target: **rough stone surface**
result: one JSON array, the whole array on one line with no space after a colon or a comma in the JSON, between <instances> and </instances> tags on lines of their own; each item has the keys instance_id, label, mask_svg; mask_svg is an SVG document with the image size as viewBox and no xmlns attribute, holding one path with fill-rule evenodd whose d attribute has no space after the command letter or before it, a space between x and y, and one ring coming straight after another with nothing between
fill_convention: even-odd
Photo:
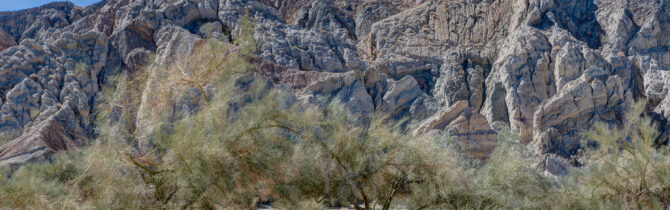
<instances>
[{"instance_id":1,"label":"rough stone surface","mask_svg":"<svg viewBox=\"0 0 670 210\"><path fill-rule=\"evenodd\" d=\"M458 140L464 144L471 157L486 161L495 148L497 140L497 132L491 128L485 117L475 111L476 110L468 106L468 101L463 100L457 102L443 111L428 119L421 123L417 130L415 130L415 134L429 133L430 130L438 129L439 130L446 130Z\"/></svg>"},{"instance_id":2,"label":"rough stone surface","mask_svg":"<svg viewBox=\"0 0 670 210\"><path fill-rule=\"evenodd\" d=\"M486 160L495 148L497 140L497 132L492 129L484 117L472 109L468 109L457 118L455 119L446 126L446 128L450 133L453 136L464 144L471 157L482 160Z\"/></svg>"},{"instance_id":3,"label":"rough stone surface","mask_svg":"<svg viewBox=\"0 0 670 210\"><path fill-rule=\"evenodd\" d=\"M17 44L14 38L5 31L2 29L0 29L0 51L1 51L9 47L17 45Z\"/></svg>"},{"instance_id":4,"label":"rough stone surface","mask_svg":"<svg viewBox=\"0 0 670 210\"><path fill-rule=\"evenodd\" d=\"M22 135L0 147L0 161L4 165L16 165L21 164L27 161L31 161L43 159L56 152L71 149L76 149L85 145L88 143L88 139L84 133L84 131L79 129L77 125L71 125L71 119L75 117L73 112L68 109L62 109L47 119L41 121L32 126L26 128Z\"/></svg>"},{"instance_id":5,"label":"rough stone surface","mask_svg":"<svg viewBox=\"0 0 670 210\"><path fill-rule=\"evenodd\" d=\"M553 174L564 174L570 165L580 165L581 132L597 121L619 125L631 100L648 101L649 112L662 124L670 115L670 4L668 0L469 0L465 1L411 0L185 0L165 1L143 0L109 0L82 9L70 3L55 3L32 9L13 12L0 12L0 134L11 139L0 152L0 164L43 158L63 147L50 145L53 139L62 139L70 149L84 145L93 136L91 120L97 94L110 78L125 72L148 71L150 77L137 123L151 127L152 111L148 101L162 79L170 78L164 70L143 68L147 58L155 58L153 62L168 65L176 55L186 55L209 38L230 42L235 40L240 31L239 22L246 14L254 23L255 36L259 42L257 73L279 87L289 88L301 103L319 103L320 98L341 102L365 125L375 114L408 119L407 126L418 134L435 129L449 131L469 146L474 157L485 159L495 145L495 128L508 126L520 133L521 142L529 144L545 157L543 167ZM197 102L181 97L172 117L178 118L198 108ZM668 142L670 125L663 124L661 142ZM38 154L27 151L46 145ZM59 137L59 130L71 136Z\"/></svg>"},{"instance_id":6,"label":"rough stone surface","mask_svg":"<svg viewBox=\"0 0 670 210\"><path fill-rule=\"evenodd\" d=\"M97 76L105 64L107 49L107 36L99 32L93 31L82 34L62 33L58 39L51 43L41 43L32 39L26 39L19 45L0 52L0 91L5 99L0 109L0 130L4 135L18 137L6 144L4 151L15 151L0 154L0 159L7 158L20 151L15 148L8 148L12 145L25 145L20 148L27 149L26 145L36 145L43 141L50 141L50 133L60 129L59 133L67 133L69 141L75 141L82 145L83 139L87 138L92 134L93 128L90 122L93 118L92 102L99 89ZM32 159L37 157L25 157L24 159ZM35 156L42 153L30 153ZM52 120L56 116L57 120Z\"/></svg>"},{"instance_id":7,"label":"rough stone surface","mask_svg":"<svg viewBox=\"0 0 670 210\"><path fill-rule=\"evenodd\" d=\"M71 24L81 16L81 10L77 9L75 5L69 2L55 2L39 7L25 10L10 12L0 12L0 28L6 32L16 43L18 43L25 39L35 39L47 36L54 32L54 29L61 29Z\"/></svg>"}]
</instances>

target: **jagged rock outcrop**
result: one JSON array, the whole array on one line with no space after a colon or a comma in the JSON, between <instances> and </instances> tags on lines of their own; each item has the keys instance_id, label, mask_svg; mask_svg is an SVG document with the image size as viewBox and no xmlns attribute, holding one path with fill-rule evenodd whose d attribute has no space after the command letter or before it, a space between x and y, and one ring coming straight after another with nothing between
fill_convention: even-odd
<instances>
[{"instance_id":1,"label":"jagged rock outcrop","mask_svg":"<svg viewBox=\"0 0 670 210\"><path fill-rule=\"evenodd\" d=\"M360 41L358 47L368 62L381 68L393 77L420 72L434 72L438 68L436 85L428 93L445 107L461 100L466 100L492 123L497 122L509 123L512 129L519 129L522 142L533 143L541 154L551 153L573 160L581 148L579 133L598 120L616 124L621 122L620 112L626 109L627 101L644 99L648 95L659 104L665 97L662 79L643 78L645 74L653 74L655 78L663 78L667 50L647 51L638 49L663 48L664 42L654 37L668 24L657 21L666 15L668 2L663 1L647 4L642 1L528 1L504 1L448 2L430 1L374 24L369 35ZM663 106L652 105L659 113Z\"/></svg>"},{"instance_id":2,"label":"jagged rock outcrop","mask_svg":"<svg viewBox=\"0 0 670 210\"><path fill-rule=\"evenodd\" d=\"M106 63L107 43L107 36L99 32L91 31L84 34L62 33L59 38L50 43L39 42L32 39L23 40L20 45L8 48L0 53L1 64L0 69L0 91L3 95L4 101L0 109L0 130L5 136L17 137L1 147L0 162L15 163L19 160L26 160L38 158L42 155L49 154L48 149L56 151L72 147L68 145L83 146L88 140L92 133L93 106L92 102L99 91L98 74ZM54 141L63 141L64 146L50 146ZM49 148L43 148L45 143Z\"/></svg>"},{"instance_id":3,"label":"jagged rock outcrop","mask_svg":"<svg viewBox=\"0 0 670 210\"><path fill-rule=\"evenodd\" d=\"M85 131L80 128L72 119L77 117L71 109L61 109L48 118L42 120L31 126L27 126L22 135L0 147L0 161L4 165L19 165L28 161L41 160L56 152L71 149L76 149L88 144L89 139Z\"/></svg>"},{"instance_id":4,"label":"jagged rock outcrop","mask_svg":"<svg viewBox=\"0 0 670 210\"><path fill-rule=\"evenodd\" d=\"M345 12L337 8L323 0L315 0L312 4L304 6L295 16L295 23L301 28L316 29L314 30L325 31L336 34L343 34L355 40L355 23L352 17L348 16Z\"/></svg>"},{"instance_id":5,"label":"jagged rock outcrop","mask_svg":"<svg viewBox=\"0 0 670 210\"><path fill-rule=\"evenodd\" d=\"M0 12L0 28L9 36L6 38L13 38L15 43L19 43L25 39L40 39L38 38L51 35L55 29L61 29L71 24L81 16L81 10L75 8L76 6L69 2L55 2L36 8L13 12ZM3 37L1 31L0 33L0 37Z\"/></svg>"},{"instance_id":6,"label":"jagged rock outcrop","mask_svg":"<svg viewBox=\"0 0 670 210\"><path fill-rule=\"evenodd\" d=\"M14 140L0 148L0 164L42 158L52 151L83 146L94 135L90 117L95 111L96 95L112 76L131 72L148 71L149 76L136 123L145 129L143 136L149 136L157 108L150 103L163 81L172 78L166 68L145 68L148 57L154 63L165 65L191 53L209 38L231 43L240 32L240 21L245 14L252 20L259 45L257 73L278 86L290 89L299 103L322 103L322 99L342 102L364 125L376 115L408 120L405 126L419 134L432 130L449 131L468 146L473 157L486 159L495 146L497 125L506 125L520 133L521 142L529 144L546 157L540 165L552 174L565 174L570 165L580 165L581 132L596 122L606 122L616 126L624 121L622 114L633 100L647 100L649 113L655 116L659 123L665 123L670 115L670 37L670 1L664 0L469 0L465 1L411 0L306 0L288 1L266 0L179 0L173 1L135 0L108 0L83 8L67 3L54 3L33 9L0 13L0 132ZM172 118L180 118L197 109L200 102L176 95L170 114ZM668 142L668 124L660 126L664 134L658 142ZM198 95L200 91L194 90L188 94Z\"/></svg>"}]
</instances>

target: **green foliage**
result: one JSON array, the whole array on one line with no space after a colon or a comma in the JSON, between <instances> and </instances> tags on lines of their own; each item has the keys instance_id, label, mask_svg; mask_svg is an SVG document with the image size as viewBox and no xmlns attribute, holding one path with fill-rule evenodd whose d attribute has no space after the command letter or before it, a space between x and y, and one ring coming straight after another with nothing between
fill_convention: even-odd
<instances>
[{"instance_id":1,"label":"green foliage","mask_svg":"<svg viewBox=\"0 0 670 210\"><path fill-rule=\"evenodd\" d=\"M518 133L505 129L499 132L497 145L495 150L487 164L480 170L476 174L477 178L478 190L485 197L490 200L491 205L501 208L542 208L546 203L552 201L545 200L549 191L553 190L551 180L543 178L535 165L538 161L539 157L525 145L519 143Z\"/></svg>"},{"instance_id":2,"label":"green foliage","mask_svg":"<svg viewBox=\"0 0 670 210\"><path fill-rule=\"evenodd\" d=\"M244 56L250 56L258 50L258 43L254 36L255 34L255 26L246 13L239 22L238 27L240 31L237 37L235 37L234 43L242 48L241 54Z\"/></svg>"},{"instance_id":3,"label":"green foliage","mask_svg":"<svg viewBox=\"0 0 670 210\"><path fill-rule=\"evenodd\" d=\"M207 103L197 111L173 122L160 122L154 133L151 148L140 153L137 147L136 120L149 74L144 70L115 77L99 96L103 101L97 108L97 138L94 144L81 150L57 154L48 160L27 164L17 169L0 168L0 208L73 209L254 209L266 204L279 209L320 209L338 207L361 209L518 209L667 208L669 202L670 166L669 149L654 145L659 132L649 118L642 115L645 107L644 103L634 103L619 127L599 124L584 134L584 140L599 142L599 146L586 151L586 167L574 169L570 175L563 177L545 176L536 166L542 158L520 141L517 132L504 129L498 132L498 144L490 159L481 162L470 159L461 144L447 134L412 136L403 131L402 126L388 123L385 116L376 116L370 126L360 126L340 103L334 102L323 108L288 104L289 93L273 88L249 72L255 66L250 62L258 44L253 40L253 26L246 17L241 22L241 32L235 40L235 46L211 40L193 55L175 63L171 69L180 85L198 89ZM167 105L168 101L158 101L156 106Z\"/></svg>"},{"instance_id":4,"label":"green foliage","mask_svg":"<svg viewBox=\"0 0 670 210\"><path fill-rule=\"evenodd\" d=\"M192 86L197 88L207 104L210 104L210 98L205 88L215 82L230 79L225 77L245 72L249 67L244 59L245 57L234 52L229 45L214 39L209 39L207 44L197 49L197 52L182 59L179 59L173 67L172 75L174 76L167 81L176 81L177 85L185 86Z\"/></svg>"},{"instance_id":5,"label":"green foliage","mask_svg":"<svg viewBox=\"0 0 670 210\"><path fill-rule=\"evenodd\" d=\"M399 133L396 126L390 126L377 119L367 130L359 127L350 119L341 105L331 104L324 114L309 115L300 128L300 134L290 161L284 167L286 172L285 176L290 184L282 187L290 189L283 201L297 203L305 199L312 199L330 205L344 204L367 209L374 208L389 209L394 202L404 205L429 205L419 193L427 189L442 190L453 190L452 187L460 187L456 180L463 179L465 174L450 169L457 168L460 161L453 157L444 139L427 137L415 138ZM303 195L302 199L297 195Z\"/></svg>"},{"instance_id":6,"label":"green foliage","mask_svg":"<svg viewBox=\"0 0 670 210\"><path fill-rule=\"evenodd\" d=\"M569 178L574 191L579 192L587 203L581 205L592 205L610 208L667 208L670 203L670 154L667 147L656 148L655 140L660 136L656 126L649 117L644 116L645 102L634 103L624 117L625 121L622 126L612 126L602 123L596 124L592 130L583 134L586 140L598 142L598 146L587 153L586 159L589 164Z\"/></svg>"},{"instance_id":7,"label":"green foliage","mask_svg":"<svg viewBox=\"0 0 670 210\"><path fill-rule=\"evenodd\" d=\"M125 151L131 149L126 143L110 144L98 144L77 152L71 152L59 154L47 161L30 164L23 166L11 174L11 178L4 176L0 177L0 205L9 208L65 209L80 208L97 208L126 209L149 205L134 202L142 199L148 186L143 184L139 178L139 172L128 162L120 158ZM9 173L9 168L4 168L3 174Z\"/></svg>"},{"instance_id":8,"label":"green foliage","mask_svg":"<svg viewBox=\"0 0 670 210\"><path fill-rule=\"evenodd\" d=\"M175 81L178 87L196 87L207 104L210 104L210 97L207 92L207 87L213 85L219 85L223 81L229 81L231 76L235 76L248 71L254 67L249 61L258 48L256 39L254 37L254 25L246 14L240 21L238 28L240 30L234 41L235 46L220 41L216 39L208 39L206 45L197 48L193 54L185 56L177 60L171 68L172 77L166 81Z\"/></svg>"},{"instance_id":9,"label":"green foliage","mask_svg":"<svg viewBox=\"0 0 670 210\"><path fill-rule=\"evenodd\" d=\"M115 77L110 79L110 86L115 86L115 88L103 88L102 92L98 95L104 102L99 104L96 108L97 130L101 138L108 140L116 139L119 140L123 139L129 142L134 141L135 137L136 126L135 121L141 100L143 88L149 74L142 71L133 73L129 73Z\"/></svg>"}]
</instances>

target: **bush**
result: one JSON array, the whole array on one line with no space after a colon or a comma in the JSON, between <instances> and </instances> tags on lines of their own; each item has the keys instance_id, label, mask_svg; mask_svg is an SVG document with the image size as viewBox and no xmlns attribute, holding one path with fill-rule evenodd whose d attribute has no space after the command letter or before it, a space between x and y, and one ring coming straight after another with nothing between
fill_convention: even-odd
<instances>
[{"instance_id":1,"label":"bush","mask_svg":"<svg viewBox=\"0 0 670 210\"><path fill-rule=\"evenodd\" d=\"M658 148L655 142L659 135L656 124L648 117L643 115L646 107L644 102L631 103L631 107L624 117L623 126L613 126L603 123L596 124L593 129L585 133L586 145L595 140L598 144L587 153L587 167L578 170L568 178L571 184L570 189L584 197L585 205L609 208L667 208L670 203L670 177L670 154L667 147Z\"/></svg>"},{"instance_id":2,"label":"bush","mask_svg":"<svg viewBox=\"0 0 670 210\"><path fill-rule=\"evenodd\" d=\"M298 135L291 157L284 165L285 177L287 184L280 186L285 192L280 202L298 204L304 200L314 200L329 206L338 206L342 205L368 209L389 209L394 204L406 207L423 205L432 206L434 200L441 196L442 191L458 190L463 187L459 181L465 180L465 175L456 170L461 162L452 154L449 139L424 137L413 138L398 131L401 126L392 126L383 123L380 116L367 130L357 126L348 116L342 105L332 104L321 114L306 114L308 121L302 121L301 129L292 131Z\"/></svg>"},{"instance_id":3,"label":"bush","mask_svg":"<svg viewBox=\"0 0 670 210\"><path fill-rule=\"evenodd\" d=\"M145 151L138 148L135 123L148 74L144 71L125 74L113 79L114 88L105 88L99 97L103 102L98 105L96 142L84 149L57 154L48 160L28 164L15 170L5 167L0 169L0 206L4 208L75 209L81 208L108 209L251 209L268 206L281 209L319 209L337 207L364 209L578 209L603 208L669 208L670 165L669 150L654 144L658 135L656 126L644 113L645 103L633 103L621 126L612 126L603 123L584 133L585 145L599 144L585 152L586 167L575 169L566 177L545 177L537 167L540 156L521 143L516 132L504 129L499 131L496 149L489 160L481 162L468 158L462 146L446 133L431 133L421 136L412 136L405 133L403 122L389 123L386 116L375 116L370 126L362 126L355 122L341 103L333 102L322 108L292 103L290 94L269 84L249 71L254 67L251 61L257 46L252 29L246 18L234 46L211 40L193 55L169 68L176 82L187 88L197 88L206 104L180 119L162 120L156 126L151 147ZM168 106L175 101L158 101L157 106Z\"/></svg>"},{"instance_id":4,"label":"bush","mask_svg":"<svg viewBox=\"0 0 670 210\"><path fill-rule=\"evenodd\" d=\"M2 190L3 206L22 208L28 207L53 208L254 208L265 203L286 208L337 206L350 206L367 209L376 208L388 209L393 206L416 207L429 207L442 204L434 199L450 197L466 189L467 174L457 170L461 164L460 156L453 156L448 137L431 138L427 137L415 138L401 133L397 126L385 124L379 119L368 128L359 127L349 116L341 104L333 103L325 111L313 107L295 106L284 100L290 97L279 89L271 88L259 78L251 79L252 84L239 86L241 80L255 77L247 71L253 66L249 63L256 44L248 28L243 27L242 34L235 40L241 50L235 50L219 42L211 41L185 62L175 64L184 84L199 88L207 104L195 113L175 122L164 122L169 129L158 127L153 137L154 143L151 150L138 152L135 120L148 74L139 72L120 76L113 81L117 88L104 90L100 97L104 102L98 108L98 139L94 145L80 151L61 154L48 161L28 164L3 180ZM216 90L210 98L204 86L211 86Z\"/></svg>"},{"instance_id":5,"label":"bush","mask_svg":"<svg viewBox=\"0 0 670 210\"><path fill-rule=\"evenodd\" d=\"M526 208L535 209L547 207L551 200L546 200L551 191L555 190L552 180L541 176L541 173L536 166L540 158L535 152L530 150L527 146L519 142L518 133L505 129L499 131L497 145L488 163L476 172L475 182L477 185L477 193L489 200L490 205L499 208Z\"/></svg>"}]
</instances>

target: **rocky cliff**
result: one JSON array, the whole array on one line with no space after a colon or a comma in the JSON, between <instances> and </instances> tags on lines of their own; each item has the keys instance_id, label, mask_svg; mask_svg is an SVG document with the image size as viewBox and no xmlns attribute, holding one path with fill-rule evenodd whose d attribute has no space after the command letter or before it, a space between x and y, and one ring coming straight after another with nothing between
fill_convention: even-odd
<instances>
[{"instance_id":1,"label":"rocky cliff","mask_svg":"<svg viewBox=\"0 0 670 210\"><path fill-rule=\"evenodd\" d=\"M0 13L0 132L7 141L0 148L0 164L17 164L46 157L57 151L85 146L94 135L93 115L101 90L112 76L137 71L149 71L148 83L142 99L149 100L162 80L169 79L160 68L142 68L146 62L167 63L177 56L188 54L200 43L210 38L233 42L240 31L239 22L245 14L252 20L259 49L256 74L293 91L298 103L317 103L316 98L339 100L365 125L376 115L410 119L407 126L415 133L447 131L466 144L473 157L486 159L495 145L497 128L508 127L519 131L521 140L547 156L545 164L580 165L581 133L597 121L616 125L623 124L622 111L627 109L632 101L647 100L648 112L662 125L660 143L666 142L669 135L666 123L670 113L670 0L371 0L107 0L85 8L77 7L70 3L54 3L27 10ZM135 121L146 133L151 128L154 111L144 100ZM188 109L176 109L175 118Z\"/></svg>"}]
</instances>

